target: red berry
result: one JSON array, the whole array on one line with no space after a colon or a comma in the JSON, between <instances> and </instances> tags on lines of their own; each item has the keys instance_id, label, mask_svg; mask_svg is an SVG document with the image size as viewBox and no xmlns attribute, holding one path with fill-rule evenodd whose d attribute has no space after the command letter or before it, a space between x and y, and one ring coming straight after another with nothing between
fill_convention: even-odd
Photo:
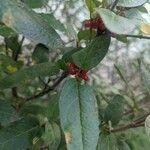
<instances>
[{"instance_id":1,"label":"red berry","mask_svg":"<svg viewBox=\"0 0 150 150\"><path fill-rule=\"evenodd\" d=\"M91 24L91 20L87 20L84 22L84 26L90 28L92 23Z\"/></svg>"},{"instance_id":2,"label":"red berry","mask_svg":"<svg viewBox=\"0 0 150 150\"><path fill-rule=\"evenodd\" d=\"M84 23L85 27L96 29L98 29L102 31L104 31L106 28L101 18L99 17L94 18L96 19L86 20Z\"/></svg>"},{"instance_id":3,"label":"red berry","mask_svg":"<svg viewBox=\"0 0 150 150\"><path fill-rule=\"evenodd\" d=\"M89 71L81 69L79 67L72 63L68 63L67 65L69 74L74 75L75 75L76 78L80 78L87 81L89 79L87 73Z\"/></svg>"},{"instance_id":4,"label":"red berry","mask_svg":"<svg viewBox=\"0 0 150 150\"><path fill-rule=\"evenodd\" d=\"M70 63L67 65L69 74L74 75L78 72L78 67L74 64Z\"/></svg>"},{"instance_id":5,"label":"red berry","mask_svg":"<svg viewBox=\"0 0 150 150\"><path fill-rule=\"evenodd\" d=\"M87 81L89 79L87 73L89 71L83 70L79 70L79 71L76 75L76 77L80 78Z\"/></svg>"}]
</instances>

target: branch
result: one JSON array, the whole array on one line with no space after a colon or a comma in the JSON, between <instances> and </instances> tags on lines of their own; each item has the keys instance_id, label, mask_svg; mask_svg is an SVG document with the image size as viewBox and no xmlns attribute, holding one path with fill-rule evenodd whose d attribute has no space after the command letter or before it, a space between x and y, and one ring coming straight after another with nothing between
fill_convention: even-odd
<instances>
[{"instance_id":1,"label":"branch","mask_svg":"<svg viewBox=\"0 0 150 150\"><path fill-rule=\"evenodd\" d=\"M15 52L13 52L12 57L15 62L18 60L19 55L22 48L22 47L25 37L23 36L19 44L20 44L18 50ZM23 98L19 96L17 91L17 87L13 87L12 90L12 95L16 98ZM7 45L7 44L6 43L6 45Z\"/></svg>"},{"instance_id":2,"label":"branch","mask_svg":"<svg viewBox=\"0 0 150 150\"><path fill-rule=\"evenodd\" d=\"M123 36L135 38L146 39L150 39L150 36L137 35L134 35L122 34Z\"/></svg>"},{"instance_id":3,"label":"branch","mask_svg":"<svg viewBox=\"0 0 150 150\"><path fill-rule=\"evenodd\" d=\"M68 75L68 73L64 72L63 72L60 78L54 82L54 84L50 87L45 90L45 89L39 93L35 95L28 98L25 99L28 100L28 101L39 97L43 96L47 94L51 91L55 89Z\"/></svg>"},{"instance_id":4,"label":"branch","mask_svg":"<svg viewBox=\"0 0 150 150\"><path fill-rule=\"evenodd\" d=\"M137 124L131 123L122 127L114 129L113 128L110 132L114 133L115 132L119 132L124 131L128 129L140 127L144 126L144 121L143 123Z\"/></svg>"},{"instance_id":5,"label":"branch","mask_svg":"<svg viewBox=\"0 0 150 150\"><path fill-rule=\"evenodd\" d=\"M144 126L144 123L147 116L150 115L150 112L148 113L136 120L131 123L126 125L119 128L113 129L109 131L111 132L115 133L113 132L118 132L126 130L131 128L135 128Z\"/></svg>"},{"instance_id":6,"label":"branch","mask_svg":"<svg viewBox=\"0 0 150 150\"><path fill-rule=\"evenodd\" d=\"M113 3L111 8L109 9L112 11L113 11L119 1L120 0L115 0L114 3Z\"/></svg>"}]
</instances>

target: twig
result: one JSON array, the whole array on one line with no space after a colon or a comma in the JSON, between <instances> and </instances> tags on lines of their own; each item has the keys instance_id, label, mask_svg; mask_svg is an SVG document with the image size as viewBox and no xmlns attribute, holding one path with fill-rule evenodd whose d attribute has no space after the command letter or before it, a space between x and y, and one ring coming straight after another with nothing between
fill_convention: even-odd
<instances>
[{"instance_id":1,"label":"twig","mask_svg":"<svg viewBox=\"0 0 150 150\"><path fill-rule=\"evenodd\" d=\"M111 8L109 9L112 11L113 11L119 1L120 0L115 0L114 3L113 3Z\"/></svg>"},{"instance_id":2,"label":"twig","mask_svg":"<svg viewBox=\"0 0 150 150\"><path fill-rule=\"evenodd\" d=\"M144 39L150 39L150 36L137 35L133 35L123 34L121 34L127 37L137 38Z\"/></svg>"},{"instance_id":3,"label":"twig","mask_svg":"<svg viewBox=\"0 0 150 150\"><path fill-rule=\"evenodd\" d=\"M28 101L39 97L43 96L47 94L51 91L55 89L63 80L64 79L68 76L68 73L64 72L65 73L62 73L61 77L57 80L55 81L53 85L45 90L44 90L41 92L35 95L25 99L27 100L28 100Z\"/></svg>"},{"instance_id":4,"label":"twig","mask_svg":"<svg viewBox=\"0 0 150 150\"><path fill-rule=\"evenodd\" d=\"M118 132L126 130L131 128L135 128L139 127L144 126L144 123L147 116L150 115L150 112L148 113L136 120L131 123L128 124L119 128L113 129L109 131L112 132Z\"/></svg>"},{"instance_id":5,"label":"twig","mask_svg":"<svg viewBox=\"0 0 150 150\"><path fill-rule=\"evenodd\" d=\"M22 47L25 37L23 36L20 42L20 44L17 52L14 52L12 58L13 56L13 60L16 61L18 60L18 57L22 48ZM17 87L13 87L12 90L12 95L16 98L21 98L23 97L19 97L17 90Z\"/></svg>"},{"instance_id":6,"label":"twig","mask_svg":"<svg viewBox=\"0 0 150 150\"><path fill-rule=\"evenodd\" d=\"M144 123L136 124L132 123L130 124L129 124L125 126L119 128L113 129L109 132L115 133L113 132L120 132L128 129L140 127L144 126Z\"/></svg>"}]
</instances>

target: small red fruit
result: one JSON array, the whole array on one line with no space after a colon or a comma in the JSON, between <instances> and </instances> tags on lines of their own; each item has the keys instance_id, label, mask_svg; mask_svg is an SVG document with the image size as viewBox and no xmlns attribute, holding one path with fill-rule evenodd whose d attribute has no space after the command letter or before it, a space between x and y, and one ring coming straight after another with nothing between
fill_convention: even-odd
<instances>
[{"instance_id":1,"label":"small red fruit","mask_svg":"<svg viewBox=\"0 0 150 150\"><path fill-rule=\"evenodd\" d=\"M97 17L94 19L87 20L84 22L84 26L88 28L97 29L102 30L100 31L104 31L106 28L101 18L102 17Z\"/></svg>"},{"instance_id":2,"label":"small red fruit","mask_svg":"<svg viewBox=\"0 0 150 150\"><path fill-rule=\"evenodd\" d=\"M67 65L69 74L74 75L78 72L78 68L75 64L71 63L70 63Z\"/></svg>"},{"instance_id":3,"label":"small red fruit","mask_svg":"<svg viewBox=\"0 0 150 150\"><path fill-rule=\"evenodd\" d=\"M79 70L79 71L75 76L84 80L87 81L89 78L87 74L88 71L81 69L83 70Z\"/></svg>"},{"instance_id":4,"label":"small red fruit","mask_svg":"<svg viewBox=\"0 0 150 150\"><path fill-rule=\"evenodd\" d=\"M86 81L90 78L88 76L87 73L89 71L81 69L79 67L72 63L68 63L67 66L69 74L74 75L75 75L76 78L80 78Z\"/></svg>"}]
</instances>

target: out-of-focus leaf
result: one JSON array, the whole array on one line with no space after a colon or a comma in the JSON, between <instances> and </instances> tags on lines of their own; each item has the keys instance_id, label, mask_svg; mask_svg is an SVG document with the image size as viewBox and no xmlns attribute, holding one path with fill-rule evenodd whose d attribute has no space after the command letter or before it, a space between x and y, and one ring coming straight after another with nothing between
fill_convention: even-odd
<instances>
[{"instance_id":1,"label":"out-of-focus leaf","mask_svg":"<svg viewBox=\"0 0 150 150\"><path fill-rule=\"evenodd\" d=\"M3 150L21 150L29 148L32 144L32 138L38 136L40 130L38 122L33 118L29 118L31 119L23 119L13 123L12 125L8 126L5 128L1 128L0 131L0 149Z\"/></svg>"},{"instance_id":2,"label":"out-of-focus leaf","mask_svg":"<svg viewBox=\"0 0 150 150\"><path fill-rule=\"evenodd\" d=\"M148 13L148 9L147 11L146 7L142 6L137 8L139 9L138 10L143 13Z\"/></svg>"},{"instance_id":3,"label":"out-of-focus leaf","mask_svg":"<svg viewBox=\"0 0 150 150\"><path fill-rule=\"evenodd\" d=\"M110 120L112 124L113 125L117 125L122 118L123 113L124 109L124 102L123 104L124 98L120 95L115 95L108 105L105 111L104 116L104 120L108 123Z\"/></svg>"},{"instance_id":4,"label":"out-of-focus leaf","mask_svg":"<svg viewBox=\"0 0 150 150\"><path fill-rule=\"evenodd\" d=\"M141 66L141 74L144 86L144 87L149 94L150 94L150 87L149 89L150 85L150 75L149 77L150 71L150 67L145 67L145 66L142 61Z\"/></svg>"},{"instance_id":5,"label":"out-of-focus leaf","mask_svg":"<svg viewBox=\"0 0 150 150\"><path fill-rule=\"evenodd\" d=\"M90 12L94 12L96 7L96 5L94 1L92 0L85 0L85 2Z\"/></svg>"},{"instance_id":6,"label":"out-of-focus leaf","mask_svg":"<svg viewBox=\"0 0 150 150\"><path fill-rule=\"evenodd\" d=\"M10 57L2 54L0 54L0 65L3 71L9 74L11 74L17 71L19 67L18 66L16 62Z\"/></svg>"},{"instance_id":7,"label":"out-of-focus leaf","mask_svg":"<svg viewBox=\"0 0 150 150\"><path fill-rule=\"evenodd\" d=\"M80 30L78 33L78 37L79 41L84 40L86 40L94 38L96 35L96 31L94 30Z\"/></svg>"},{"instance_id":8,"label":"out-of-focus leaf","mask_svg":"<svg viewBox=\"0 0 150 150\"><path fill-rule=\"evenodd\" d=\"M61 132L59 127L56 123L52 122L52 123L47 122L45 126L45 132L43 136L42 137L44 140L46 145L48 145L51 150L58 150L58 147L60 143L61 139Z\"/></svg>"},{"instance_id":9,"label":"out-of-focus leaf","mask_svg":"<svg viewBox=\"0 0 150 150\"><path fill-rule=\"evenodd\" d=\"M115 136L114 134L106 135L102 133L101 133L99 137L98 146L97 144L97 149L95 150L118 150L116 137Z\"/></svg>"},{"instance_id":10,"label":"out-of-focus leaf","mask_svg":"<svg viewBox=\"0 0 150 150\"><path fill-rule=\"evenodd\" d=\"M47 21L47 23L51 25L53 28L63 32L66 32L66 30L64 26L60 21L56 19L52 13L50 14L46 14L42 13L40 14L45 21Z\"/></svg>"},{"instance_id":11,"label":"out-of-focus leaf","mask_svg":"<svg viewBox=\"0 0 150 150\"><path fill-rule=\"evenodd\" d=\"M124 141L119 140L118 142L117 140L118 150L131 150L131 149L128 144Z\"/></svg>"},{"instance_id":12,"label":"out-of-focus leaf","mask_svg":"<svg viewBox=\"0 0 150 150\"><path fill-rule=\"evenodd\" d=\"M47 45L49 48L54 49L62 47L62 42L59 36L55 30L39 15L27 7L22 3L21 2L17 2L14 0L4 0L6 1L0 0L1 5L0 6L0 17L1 21L9 27L16 31L17 33L22 34L27 38L37 43L41 43Z\"/></svg>"},{"instance_id":13,"label":"out-of-focus leaf","mask_svg":"<svg viewBox=\"0 0 150 150\"><path fill-rule=\"evenodd\" d=\"M122 72L120 68L118 67L120 66L114 65L115 68L118 74L122 80L122 82L123 80L125 84L126 83L127 85L127 81Z\"/></svg>"},{"instance_id":14,"label":"out-of-focus leaf","mask_svg":"<svg viewBox=\"0 0 150 150\"><path fill-rule=\"evenodd\" d=\"M16 121L18 118L17 112L15 110L8 102L0 100L0 124L3 126L5 126L12 122Z\"/></svg>"},{"instance_id":15,"label":"out-of-focus leaf","mask_svg":"<svg viewBox=\"0 0 150 150\"><path fill-rule=\"evenodd\" d=\"M97 66L102 60L105 56L107 54L110 43L110 37L107 35L103 35L101 36L96 38L92 41L90 45L83 49L78 52L74 53L73 56L73 60L76 65L80 67L89 70L87 69L91 69Z\"/></svg>"},{"instance_id":16,"label":"out-of-focus leaf","mask_svg":"<svg viewBox=\"0 0 150 150\"><path fill-rule=\"evenodd\" d=\"M6 76L4 79L0 80L0 87L1 91L3 89L14 87L17 86L20 82L31 79L35 79L34 78L42 76L42 77L55 75L56 74L59 72L59 67L55 64L53 64L49 62L45 63L38 64L27 68L25 68L20 70L14 74L12 75Z\"/></svg>"},{"instance_id":17,"label":"out-of-focus leaf","mask_svg":"<svg viewBox=\"0 0 150 150\"><path fill-rule=\"evenodd\" d=\"M38 46L37 44L32 55L32 59L37 63L39 63L48 62L49 58L49 50L46 46L42 44L38 44Z\"/></svg>"},{"instance_id":18,"label":"out-of-focus leaf","mask_svg":"<svg viewBox=\"0 0 150 150\"><path fill-rule=\"evenodd\" d=\"M111 11L107 9L102 8L98 8L97 11L97 12L101 17L104 23L107 28L108 29L112 32L119 34L128 34L132 32L136 27L137 26L133 23L135 22L127 18L117 15Z\"/></svg>"},{"instance_id":19,"label":"out-of-focus leaf","mask_svg":"<svg viewBox=\"0 0 150 150\"><path fill-rule=\"evenodd\" d=\"M150 115L146 118L145 123L145 125L146 131L150 142Z\"/></svg>"},{"instance_id":20,"label":"out-of-focus leaf","mask_svg":"<svg viewBox=\"0 0 150 150\"><path fill-rule=\"evenodd\" d=\"M145 132L145 129L143 128L138 128L138 132L137 129L134 129L126 130L127 142L128 144L131 148L131 150L133 149L134 150L140 150L144 149L145 150L149 150L150 144L150 143Z\"/></svg>"},{"instance_id":21,"label":"out-of-focus leaf","mask_svg":"<svg viewBox=\"0 0 150 150\"><path fill-rule=\"evenodd\" d=\"M48 0L23 0L21 1L29 6L29 7L34 8L40 8L48 3Z\"/></svg>"},{"instance_id":22,"label":"out-of-focus leaf","mask_svg":"<svg viewBox=\"0 0 150 150\"><path fill-rule=\"evenodd\" d=\"M97 145L99 133L99 129L98 127L99 125L98 114L96 106L96 100L92 90L87 84L81 85L81 83L75 79L68 79L64 84L60 95L59 104L60 112L61 126L64 132L67 146L68 150L95 150Z\"/></svg>"},{"instance_id":23,"label":"out-of-focus leaf","mask_svg":"<svg viewBox=\"0 0 150 150\"><path fill-rule=\"evenodd\" d=\"M150 23L142 23L140 29L143 33L150 35Z\"/></svg>"},{"instance_id":24,"label":"out-of-focus leaf","mask_svg":"<svg viewBox=\"0 0 150 150\"><path fill-rule=\"evenodd\" d=\"M47 105L46 110L45 108L47 118L52 121L58 121L59 117L59 104L58 99L59 101L59 96L57 95L53 96L55 97L51 97L51 98Z\"/></svg>"},{"instance_id":25,"label":"out-of-focus leaf","mask_svg":"<svg viewBox=\"0 0 150 150\"><path fill-rule=\"evenodd\" d=\"M44 115L45 113L45 108L36 104L27 104L25 105L21 108L20 113L22 116L35 115L35 116L40 114L41 116L41 114Z\"/></svg>"},{"instance_id":26,"label":"out-of-focus leaf","mask_svg":"<svg viewBox=\"0 0 150 150\"><path fill-rule=\"evenodd\" d=\"M135 0L137 1L133 0L119 0L119 3L118 1L117 6L128 7L135 7L140 6L147 2L147 0Z\"/></svg>"},{"instance_id":27,"label":"out-of-focus leaf","mask_svg":"<svg viewBox=\"0 0 150 150\"><path fill-rule=\"evenodd\" d=\"M7 37L16 35L16 33L10 28L3 24L0 24L0 35L4 37Z\"/></svg>"},{"instance_id":28,"label":"out-of-focus leaf","mask_svg":"<svg viewBox=\"0 0 150 150\"><path fill-rule=\"evenodd\" d=\"M126 36L122 35L117 35L116 38L117 40L123 42L123 43L127 43L128 41Z\"/></svg>"},{"instance_id":29,"label":"out-of-focus leaf","mask_svg":"<svg viewBox=\"0 0 150 150\"><path fill-rule=\"evenodd\" d=\"M14 51L18 52L19 54L20 49L20 45L18 41L18 36L10 36L12 37L7 37L5 38L5 42L8 47L9 48Z\"/></svg>"}]
</instances>

